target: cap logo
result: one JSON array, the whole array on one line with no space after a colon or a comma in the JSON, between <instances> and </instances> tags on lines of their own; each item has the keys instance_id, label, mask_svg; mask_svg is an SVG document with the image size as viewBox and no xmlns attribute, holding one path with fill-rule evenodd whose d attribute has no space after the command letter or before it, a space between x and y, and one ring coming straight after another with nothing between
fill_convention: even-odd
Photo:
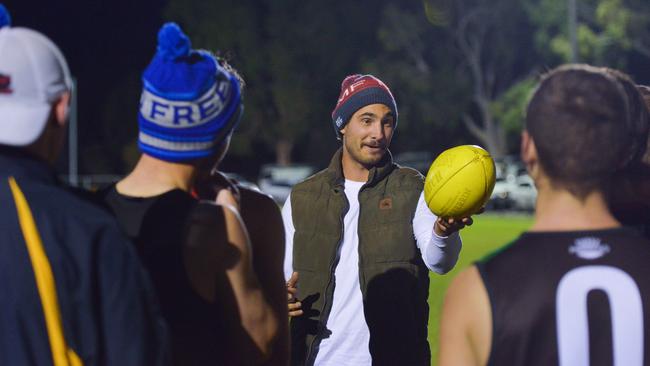
<instances>
[{"instance_id":1,"label":"cap logo","mask_svg":"<svg viewBox=\"0 0 650 366\"><path fill-rule=\"evenodd\" d=\"M0 74L0 94L11 94L14 92L11 88L11 79L8 75Z\"/></svg>"}]
</instances>

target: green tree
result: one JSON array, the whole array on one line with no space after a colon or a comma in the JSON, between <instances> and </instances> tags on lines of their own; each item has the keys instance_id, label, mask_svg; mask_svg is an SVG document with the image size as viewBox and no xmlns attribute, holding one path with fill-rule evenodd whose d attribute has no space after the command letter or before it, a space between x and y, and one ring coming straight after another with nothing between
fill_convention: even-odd
<instances>
[{"instance_id":1,"label":"green tree","mask_svg":"<svg viewBox=\"0 0 650 366\"><path fill-rule=\"evenodd\" d=\"M581 62L622 68L626 68L626 57L629 52L636 52L650 59L650 2L639 0L578 0L577 27L578 54ZM536 28L535 43L538 50L548 58L560 63L569 61L571 52L567 26L567 1L553 0L526 0L525 5L526 11Z\"/></svg>"},{"instance_id":2,"label":"green tree","mask_svg":"<svg viewBox=\"0 0 650 366\"><path fill-rule=\"evenodd\" d=\"M346 74L359 70L359 55L365 47L372 46L371 38L376 27L373 17L375 1L352 2L342 1L324 2L293 0L221 0L208 2L200 0L170 0L165 13L167 18L181 23L196 45L206 48L228 50L234 65L243 75L247 83L245 95L246 109L243 122L233 141L233 154L252 154L252 143L259 142L275 152L277 163L290 164L293 150L318 150L324 145L334 147L335 141L329 116L334 105L340 82Z\"/></svg>"},{"instance_id":3,"label":"green tree","mask_svg":"<svg viewBox=\"0 0 650 366\"><path fill-rule=\"evenodd\" d=\"M388 3L383 8L377 35L382 51L365 59L364 70L378 75L390 85L398 104L399 114L399 126L392 145L394 151L409 150L422 150L436 152L467 141L463 133L459 117L462 111L466 109L471 101L467 92L469 86L468 79L460 77L456 71L457 58L447 51L455 45L443 28L431 27L420 1L411 1L400 4Z\"/></svg>"},{"instance_id":4,"label":"green tree","mask_svg":"<svg viewBox=\"0 0 650 366\"><path fill-rule=\"evenodd\" d=\"M506 143L506 151L511 152L519 150L520 137L525 116L525 110L537 82L536 78L531 76L517 82L510 87L497 99L490 104L491 112L495 119L499 121L505 135Z\"/></svg>"},{"instance_id":5,"label":"green tree","mask_svg":"<svg viewBox=\"0 0 650 366\"><path fill-rule=\"evenodd\" d=\"M472 106L463 113L462 120L469 132L476 138L496 157L504 156L508 151L507 133L503 123L494 112L493 105L499 99L515 84L528 77L536 67L537 57L531 45L533 32L530 22L519 0L424 0L423 3L431 25L445 29L455 45L453 52L460 67L458 75L460 79L466 78L471 86L470 91Z\"/></svg>"}]
</instances>

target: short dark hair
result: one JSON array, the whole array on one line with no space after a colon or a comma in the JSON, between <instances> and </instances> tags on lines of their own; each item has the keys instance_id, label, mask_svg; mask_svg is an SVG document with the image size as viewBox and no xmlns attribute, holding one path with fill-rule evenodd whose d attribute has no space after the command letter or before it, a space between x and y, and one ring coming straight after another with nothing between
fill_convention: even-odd
<instances>
[{"instance_id":1,"label":"short dark hair","mask_svg":"<svg viewBox=\"0 0 650 366\"><path fill-rule=\"evenodd\" d=\"M650 130L650 115L644 98L641 91L633 81L630 76L618 70L609 68L602 68L607 74L614 77L622 86L628 101L628 109L629 115L627 120L629 124L629 131L632 135L632 142L629 148L629 154L626 161L633 164L640 162L646 152L648 144L648 134Z\"/></svg>"},{"instance_id":2,"label":"short dark hair","mask_svg":"<svg viewBox=\"0 0 650 366\"><path fill-rule=\"evenodd\" d=\"M645 136L645 152L640 157L637 165L641 165L650 166L650 129ZM650 87L643 85L637 85L637 88L641 95L645 103L646 109L648 113L648 122L650 125Z\"/></svg>"},{"instance_id":3,"label":"short dark hair","mask_svg":"<svg viewBox=\"0 0 650 366\"><path fill-rule=\"evenodd\" d=\"M623 164L629 153L629 147L632 142L632 135L628 119L630 114L627 98L622 86L615 78L600 69L585 65L566 65L553 70L543 77L528 106L526 118L526 128L533 139L538 153L540 164L551 180L552 184L566 189L578 198L583 199L590 193L596 190L604 190L614 174Z\"/></svg>"}]
</instances>

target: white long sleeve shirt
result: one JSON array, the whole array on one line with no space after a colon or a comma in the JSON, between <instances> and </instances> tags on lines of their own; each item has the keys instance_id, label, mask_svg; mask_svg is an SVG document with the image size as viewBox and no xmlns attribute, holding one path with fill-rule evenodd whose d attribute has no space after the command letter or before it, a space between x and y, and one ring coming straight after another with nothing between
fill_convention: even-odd
<instances>
[{"instance_id":1,"label":"white long sleeve shirt","mask_svg":"<svg viewBox=\"0 0 650 366\"><path fill-rule=\"evenodd\" d=\"M345 193L350 207L344 218L344 236L338 252L338 263L335 269L336 286L334 288L332 307L326 325L331 332L330 336L322 340L315 361L316 366L363 366L372 364L369 348L370 333L364 315L362 297L359 281L358 232L359 207L358 194L364 182L345 180ZM458 258L462 243L458 232L444 238L436 235L433 229L437 217L428 208L421 193L413 220L413 232L424 262L429 269L440 274L445 273L452 269ZM289 196L282 210L286 236L286 249L284 265L285 280L289 279L293 271L293 239L295 230L292 219L291 197ZM297 287L300 289L300 280Z\"/></svg>"}]
</instances>

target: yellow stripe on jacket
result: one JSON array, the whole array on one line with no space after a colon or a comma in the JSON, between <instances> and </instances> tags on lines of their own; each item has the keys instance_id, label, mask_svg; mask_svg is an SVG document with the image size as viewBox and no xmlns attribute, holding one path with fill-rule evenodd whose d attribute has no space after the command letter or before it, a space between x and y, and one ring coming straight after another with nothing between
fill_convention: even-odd
<instances>
[{"instance_id":1,"label":"yellow stripe on jacket","mask_svg":"<svg viewBox=\"0 0 650 366\"><path fill-rule=\"evenodd\" d=\"M79 366L83 364L77 354L67 346L64 335L56 288L52 269L46 254L30 208L24 195L14 178L9 177L9 184L15 203L20 225L35 276L36 283L42 306L53 359L55 366Z\"/></svg>"}]
</instances>

